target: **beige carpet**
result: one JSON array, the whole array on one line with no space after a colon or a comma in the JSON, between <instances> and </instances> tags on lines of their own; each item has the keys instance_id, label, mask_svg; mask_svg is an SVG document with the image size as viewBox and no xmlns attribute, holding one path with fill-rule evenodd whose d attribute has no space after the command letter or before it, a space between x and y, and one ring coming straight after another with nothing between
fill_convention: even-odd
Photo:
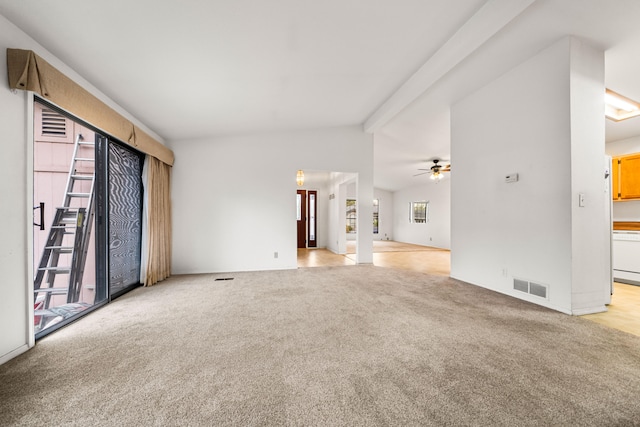
<instances>
[{"instance_id":1,"label":"beige carpet","mask_svg":"<svg viewBox=\"0 0 640 427\"><path fill-rule=\"evenodd\" d=\"M134 426L217 425L388 425L621 426L640 425L640 338L581 319L564 315L447 278L372 266L352 266L249 273L174 277L152 288L140 288L39 342L35 348L0 367L0 426L23 425ZM235 280L214 281L215 277L230 277Z\"/></svg>"}]
</instances>

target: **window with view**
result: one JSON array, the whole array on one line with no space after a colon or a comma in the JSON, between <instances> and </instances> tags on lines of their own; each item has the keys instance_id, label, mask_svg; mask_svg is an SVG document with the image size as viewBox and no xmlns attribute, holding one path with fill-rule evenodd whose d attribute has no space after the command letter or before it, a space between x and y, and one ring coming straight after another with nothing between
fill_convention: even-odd
<instances>
[{"instance_id":1,"label":"window with view","mask_svg":"<svg viewBox=\"0 0 640 427\"><path fill-rule=\"evenodd\" d=\"M410 203L410 222L415 223L424 223L428 222L428 206L429 202L425 201L414 202Z\"/></svg>"},{"instance_id":2,"label":"window with view","mask_svg":"<svg viewBox=\"0 0 640 427\"><path fill-rule=\"evenodd\" d=\"M379 230L378 226L379 224L379 199L374 199L373 202L373 232L374 234L378 234Z\"/></svg>"},{"instance_id":3,"label":"window with view","mask_svg":"<svg viewBox=\"0 0 640 427\"><path fill-rule=\"evenodd\" d=\"M356 200L352 199L346 199L346 233L356 233L356 224L357 220L356 209Z\"/></svg>"}]
</instances>

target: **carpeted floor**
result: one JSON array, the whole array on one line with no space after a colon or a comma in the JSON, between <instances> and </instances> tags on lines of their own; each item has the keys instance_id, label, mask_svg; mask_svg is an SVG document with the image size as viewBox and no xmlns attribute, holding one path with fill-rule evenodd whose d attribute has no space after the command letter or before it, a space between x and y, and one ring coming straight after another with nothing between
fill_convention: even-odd
<instances>
[{"instance_id":1,"label":"carpeted floor","mask_svg":"<svg viewBox=\"0 0 640 427\"><path fill-rule=\"evenodd\" d=\"M76 425L80 426L209 425L398 425L611 426L640 425L640 338L586 320L565 315L441 276L369 266L353 266L217 275L177 276L150 288L139 288L39 342L35 348L0 367L0 425ZM213 281L217 277L231 277L235 280Z\"/></svg>"}]
</instances>

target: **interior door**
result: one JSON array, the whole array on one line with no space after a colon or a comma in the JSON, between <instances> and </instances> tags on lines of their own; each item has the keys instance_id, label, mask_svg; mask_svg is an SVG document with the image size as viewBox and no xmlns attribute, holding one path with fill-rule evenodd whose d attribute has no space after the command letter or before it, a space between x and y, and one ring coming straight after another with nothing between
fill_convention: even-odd
<instances>
[{"instance_id":1,"label":"interior door","mask_svg":"<svg viewBox=\"0 0 640 427\"><path fill-rule=\"evenodd\" d=\"M297 210L297 248L306 248L306 224L307 220L306 213L306 190L297 190L296 200Z\"/></svg>"}]
</instances>

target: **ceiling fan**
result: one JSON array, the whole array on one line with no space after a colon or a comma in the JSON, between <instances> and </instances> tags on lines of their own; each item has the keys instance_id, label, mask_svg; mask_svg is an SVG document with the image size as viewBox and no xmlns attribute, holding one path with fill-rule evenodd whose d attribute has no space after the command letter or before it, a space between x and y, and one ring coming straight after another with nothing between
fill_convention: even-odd
<instances>
[{"instance_id":1,"label":"ceiling fan","mask_svg":"<svg viewBox=\"0 0 640 427\"><path fill-rule=\"evenodd\" d=\"M413 175L416 176L423 175L429 173L431 174L430 179L438 181L444 177L443 172L448 172L452 169L450 163L445 166L439 164L441 160L435 158L433 161L434 164L428 169L417 169L421 171L426 171Z\"/></svg>"}]
</instances>

